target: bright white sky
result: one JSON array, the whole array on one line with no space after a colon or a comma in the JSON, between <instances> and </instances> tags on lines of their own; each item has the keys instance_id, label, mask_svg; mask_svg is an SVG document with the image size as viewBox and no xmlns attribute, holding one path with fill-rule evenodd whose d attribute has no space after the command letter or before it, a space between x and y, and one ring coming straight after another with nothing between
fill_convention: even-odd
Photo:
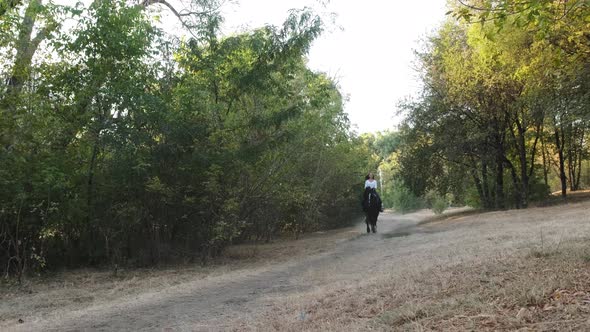
<instances>
[{"instance_id":1,"label":"bright white sky","mask_svg":"<svg viewBox=\"0 0 590 332\"><path fill-rule=\"evenodd\" d=\"M253 28L269 23L280 26L288 14L288 9L295 8L312 7L321 12L336 14L335 26L324 33L312 46L309 56L309 65L312 69L324 72L337 79L343 93L350 98L344 107L353 126L358 133L380 131L393 128L401 120L395 117L397 101L418 91L420 84L412 64L415 58L413 50L419 47L419 40L439 26L445 18L446 0L415 0L411 1L375 0L356 1L348 0L331 0L324 9L316 0L239 0L239 4L226 6L224 13L226 21L225 32L234 31L246 26Z\"/></svg>"}]
</instances>

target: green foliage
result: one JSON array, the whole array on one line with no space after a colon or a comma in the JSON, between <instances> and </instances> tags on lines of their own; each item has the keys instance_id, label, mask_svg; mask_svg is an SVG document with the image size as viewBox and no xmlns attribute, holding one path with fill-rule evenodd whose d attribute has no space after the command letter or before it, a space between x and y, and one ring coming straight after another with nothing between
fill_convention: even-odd
<instances>
[{"instance_id":1,"label":"green foliage","mask_svg":"<svg viewBox=\"0 0 590 332\"><path fill-rule=\"evenodd\" d=\"M141 7L122 0L93 1L90 7L71 7L68 12L79 16L78 24L70 30L61 27L40 50L56 58L21 64L36 77L21 76L2 90L11 92L0 97L0 272L20 274L65 266L116 264L150 265L180 256L205 259L219 253L227 245L241 241L269 240L283 233L294 234L347 224L358 211L358 192L363 174L374 160L369 148L362 140L351 135L338 88L331 79L306 67L305 53L323 29L321 20L309 11L293 11L282 27L269 26L226 38L219 37L220 14L212 10L190 22L184 21L194 37L175 46ZM21 11L9 11L14 23L24 19ZM10 27L15 33L5 38L19 38L19 24ZM11 39L1 45L20 45ZM33 21L33 26L43 28L43 22ZM44 16L67 14L47 11ZM10 66L1 74L11 76Z\"/></svg>"},{"instance_id":2,"label":"green foliage","mask_svg":"<svg viewBox=\"0 0 590 332\"><path fill-rule=\"evenodd\" d=\"M432 211L436 214L442 214L448 207L448 203L445 197L441 196L437 196L434 200L432 204Z\"/></svg>"},{"instance_id":3,"label":"green foliage","mask_svg":"<svg viewBox=\"0 0 590 332\"><path fill-rule=\"evenodd\" d=\"M476 209L480 209L483 208L482 201L481 203L481 198L478 193L475 187L471 186L472 187L469 187L465 195L465 205Z\"/></svg>"},{"instance_id":4,"label":"green foliage","mask_svg":"<svg viewBox=\"0 0 590 332\"><path fill-rule=\"evenodd\" d=\"M510 24L522 29L531 28L535 28L537 38L545 38L552 33L555 26L563 22L567 22L567 19L576 16L585 16L590 8L590 4L585 0L562 1L550 0L532 0L524 1L512 0L490 1L475 1L470 0L458 2L461 4L447 13L458 19L473 23L479 23L483 25L489 22L493 23L494 27L500 31Z\"/></svg>"},{"instance_id":5,"label":"green foliage","mask_svg":"<svg viewBox=\"0 0 590 332\"><path fill-rule=\"evenodd\" d=\"M402 183L398 182L399 183L394 184L392 189L390 193L391 206L397 211L401 213L405 213L413 211L422 208L423 204L422 200L418 197L409 189Z\"/></svg>"},{"instance_id":6,"label":"green foliage","mask_svg":"<svg viewBox=\"0 0 590 332\"><path fill-rule=\"evenodd\" d=\"M375 139L374 146L377 151L378 155L383 159L387 159L390 155L398 150L401 143L399 132L395 131L387 131L378 133Z\"/></svg>"},{"instance_id":7,"label":"green foliage","mask_svg":"<svg viewBox=\"0 0 590 332\"><path fill-rule=\"evenodd\" d=\"M435 214L441 214L449 207L450 201L446 195L442 195L437 192L433 190L429 190L431 191L427 192L424 198L426 205L432 209Z\"/></svg>"},{"instance_id":8,"label":"green foliage","mask_svg":"<svg viewBox=\"0 0 590 332\"><path fill-rule=\"evenodd\" d=\"M578 89L588 84L588 40L579 40L575 31L588 31L587 6L578 0L557 6L555 1L516 2L512 1L467 1L453 11L458 20L449 20L429 40L423 52L418 55L423 69L424 91L420 96L401 105L406 117L400 129L401 145L397 152L396 174L417 197L433 190L442 193L452 193L455 201L486 209L523 208L533 201L543 199L558 173L563 196L568 185L572 191L580 188L582 162L587 156L586 136L588 129L587 114L578 111L588 107L588 93ZM548 17L555 18L559 14L550 25Z\"/></svg>"},{"instance_id":9,"label":"green foliage","mask_svg":"<svg viewBox=\"0 0 590 332\"><path fill-rule=\"evenodd\" d=\"M531 179L530 188L530 198L532 202L538 202L546 200L550 194L550 187L544 183L542 178L536 176Z\"/></svg>"}]
</instances>

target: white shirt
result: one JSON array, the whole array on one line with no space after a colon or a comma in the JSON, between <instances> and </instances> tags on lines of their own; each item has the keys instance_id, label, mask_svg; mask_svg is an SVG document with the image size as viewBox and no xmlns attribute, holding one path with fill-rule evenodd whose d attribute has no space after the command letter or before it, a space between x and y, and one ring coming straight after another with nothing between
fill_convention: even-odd
<instances>
[{"instance_id":1,"label":"white shirt","mask_svg":"<svg viewBox=\"0 0 590 332\"><path fill-rule=\"evenodd\" d=\"M375 189L377 189L377 182L378 181L369 179L365 181L365 188L369 187Z\"/></svg>"}]
</instances>

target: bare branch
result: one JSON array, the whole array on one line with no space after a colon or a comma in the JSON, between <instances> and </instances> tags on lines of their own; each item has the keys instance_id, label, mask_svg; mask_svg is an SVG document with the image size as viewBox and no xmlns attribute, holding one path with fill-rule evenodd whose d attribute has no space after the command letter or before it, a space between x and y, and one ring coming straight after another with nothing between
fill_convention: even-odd
<instances>
[{"instance_id":1,"label":"bare branch","mask_svg":"<svg viewBox=\"0 0 590 332\"><path fill-rule=\"evenodd\" d=\"M196 37L193 33L192 29L195 28L187 22L187 18L191 17L195 17L199 18L205 16L211 15L220 10L225 1L221 1L217 2L215 6L211 6L210 8L205 8L201 11L193 11L185 8L179 11L176 7L166 0L144 0L138 5L144 8L154 5L161 5L167 7L178 19L184 28L194 37Z\"/></svg>"},{"instance_id":2,"label":"bare branch","mask_svg":"<svg viewBox=\"0 0 590 332\"><path fill-rule=\"evenodd\" d=\"M182 21L182 16L187 16L190 14L186 14L182 15L177 11L175 7L165 0L145 0L142 4L142 6L146 8L151 5L156 4L161 4L167 7L176 16ZM184 26L184 21L183 24Z\"/></svg>"},{"instance_id":3,"label":"bare branch","mask_svg":"<svg viewBox=\"0 0 590 332\"><path fill-rule=\"evenodd\" d=\"M224 2L220 2L217 6L201 11L191 11L187 9L178 10L171 4L166 0L144 0L141 5L145 8L156 4L160 4L168 8L178 19L182 21L183 17L194 16L198 16L209 15L219 10Z\"/></svg>"}]
</instances>

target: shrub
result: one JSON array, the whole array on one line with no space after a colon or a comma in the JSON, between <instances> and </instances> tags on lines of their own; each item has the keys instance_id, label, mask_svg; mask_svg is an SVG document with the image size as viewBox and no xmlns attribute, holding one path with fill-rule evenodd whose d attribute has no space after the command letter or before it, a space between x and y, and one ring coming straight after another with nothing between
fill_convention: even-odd
<instances>
[{"instance_id":1,"label":"shrub","mask_svg":"<svg viewBox=\"0 0 590 332\"><path fill-rule=\"evenodd\" d=\"M477 191L475 187L471 187L466 191L465 198L465 205L472 207L477 209L482 207L482 204L479 196Z\"/></svg>"},{"instance_id":2,"label":"shrub","mask_svg":"<svg viewBox=\"0 0 590 332\"><path fill-rule=\"evenodd\" d=\"M421 200L412 193L406 186L402 184L398 184L393 187L391 196L393 208L401 213L406 213L413 210L419 209L422 205Z\"/></svg>"},{"instance_id":3,"label":"shrub","mask_svg":"<svg viewBox=\"0 0 590 332\"><path fill-rule=\"evenodd\" d=\"M432 209L435 214L440 214L446 210L452 201L452 194L442 195L435 190L430 190L425 194L424 199L427 207Z\"/></svg>"},{"instance_id":4,"label":"shrub","mask_svg":"<svg viewBox=\"0 0 590 332\"><path fill-rule=\"evenodd\" d=\"M438 195L434 197L434 198L431 206L432 210L435 214L441 214L447 209L449 204L447 200L444 196Z\"/></svg>"}]
</instances>

